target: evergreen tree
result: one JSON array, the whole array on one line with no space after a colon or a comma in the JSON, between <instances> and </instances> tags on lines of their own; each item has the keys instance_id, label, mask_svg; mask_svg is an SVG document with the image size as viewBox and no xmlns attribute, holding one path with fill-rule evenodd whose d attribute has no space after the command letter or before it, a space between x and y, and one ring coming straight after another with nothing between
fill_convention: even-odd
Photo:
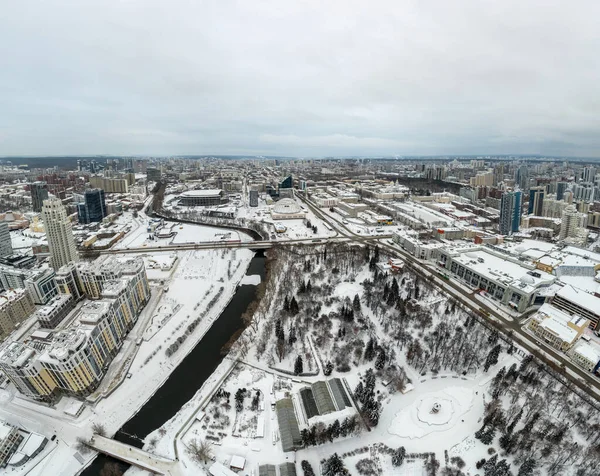
<instances>
[{"instance_id":1,"label":"evergreen tree","mask_svg":"<svg viewBox=\"0 0 600 476\"><path fill-rule=\"evenodd\" d=\"M361 303L360 298L358 294L355 294L353 301L353 307L354 311L358 311L357 312L361 310Z\"/></svg>"},{"instance_id":2,"label":"evergreen tree","mask_svg":"<svg viewBox=\"0 0 600 476\"><path fill-rule=\"evenodd\" d=\"M397 281L395 277L394 277L392 281L391 289L392 295L393 293L394 298L398 298L397 297L399 293L399 286Z\"/></svg>"},{"instance_id":3,"label":"evergreen tree","mask_svg":"<svg viewBox=\"0 0 600 476\"><path fill-rule=\"evenodd\" d=\"M498 358L501 350L501 346L502 345L498 344L496 346L492 348L487 357L484 366L484 371L487 372L491 366L495 365L498 361Z\"/></svg>"},{"instance_id":4,"label":"evergreen tree","mask_svg":"<svg viewBox=\"0 0 600 476\"><path fill-rule=\"evenodd\" d=\"M365 360L370 361L375 357L375 342L373 338L371 337L367 343L364 353L364 356Z\"/></svg>"},{"instance_id":5,"label":"evergreen tree","mask_svg":"<svg viewBox=\"0 0 600 476\"><path fill-rule=\"evenodd\" d=\"M309 293L312 291L312 285L310 279L309 279L306 286L306 292Z\"/></svg>"},{"instance_id":6,"label":"evergreen tree","mask_svg":"<svg viewBox=\"0 0 600 476\"><path fill-rule=\"evenodd\" d=\"M393 466L398 467L402 465L406 455L406 451L404 447L402 446L393 451L392 456L392 462Z\"/></svg>"},{"instance_id":7,"label":"evergreen tree","mask_svg":"<svg viewBox=\"0 0 600 476\"><path fill-rule=\"evenodd\" d=\"M493 473L494 476L512 476L510 470L510 464L504 459L503 458L496 466Z\"/></svg>"},{"instance_id":8,"label":"evergreen tree","mask_svg":"<svg viewBox=\"0 0 600 476\"><path fill-rule=\"evenodd\" d=\"M290 302L290 312L293 316L294 315L298 314L299 310L299 307L295 297L292 297L292 298Z\"/></svg>"},{"instance_id":9,"label":"evergreen tree","mask_svg":"<svg viewBox=\"0 0 600 476\"><path fill-rule=\"evenodd\" d=\"M498 454L494 454L491 458L486 461L482 468L484 471L484 475L487 476L492 476L495 470L497 462L498 456Z\"/></svg>"},{"instance_id":10,"label":"evergreen tree","mask_svg":"<svg viewBox=\"0 0 600 476\"><path fill-rule=\"evenodd\" d=\"M363 402L364 396L364 387L362 381L361 382L360 380L355 389L354 394L355 397L358 401Z\"/></svg>"},{"instance_id":11,"label":"evergreen tree","mask_svg":"<svg viewBox=\"0 0 600 476\"><path fill-rule=\"evenodd\" d=\"M301 463L301 467L304 473L304 476L315 476L314 470L313 469L311 465L307 460L303 460Z\"/></svg>"},{"instance_id":12,"label":"evergreen tree","mask_svg":"<svg viewBox=\"0 0 600 476\"><path fill-rule=\"evenodd\" d=\"M323 476L344 476L349 474L348 470L345 467L343 461L336 452L331 457L327 459L323 465Z\"/></svg>"},{"instance_id":13,"label":"evergreen tree","mask_svg":"<svg viewBox=\"0 0 600 476\"><path fill-rule=\"evenodd\" d=\"M375 362L375 367L377 370L381 370L384 368L386 361L386 355L385 351L382 347L379 351L377 358Z\"/></svg>"},{"instance_id":14,"label":"evergreen tree","mask_svg":"<svg viewBox=\"0 0 600 476\"><path fill-rule=\"evenodd\" d=\"M303 360L301 356L299 354L295 362L294 369L294 373L295 375L299 375L303 373Z\"/></svg>"},{"instance_id":15,"label":"evergreen tree","mask_svg":"<svg viewBox=\"0 0 600 476\"><path fill-rule=\"evenodd\" d=\"M304 281L302 281L300 285L298 293L301 294L305 293L306 291L306 286Z\"/></svg>"},{"instance_id":16,"label":"evergreen tree","mask_svg":"<svg viewBox=\"0 0 600 476\"><path fill-rule=\"evenodd\" d=\"M297 341L296 332L295 328L293 325L291 328L290 326L290 331L288 339L289 344L292 345Z\"/></svg>"},{"instance_id":17,"label":"evergreen tree","mask_svg":"<svg viewBox=\"0 0 600 476\"><path fill-rule=\"evenodd\" d=\"M527 458L522 464L520 468L519 467L518 475L516 476L532 476L535 468L536 466L536 460L532 458Z\"/></svg>"},{"instance_id":18,"label":"evergreen tree","mask_svg":"<svg viewBox=\"0 0 600 476\"><path fill-rule=\"evenodd\" d=\"M331 427L330 431L332 439L335 439L340 437L341 431L341 426L339 420L336 419L332 424Z\"/></svg>"},{"instance_id":19,"label":"evergreen tree","mask_svg":"<svg viewBox=\"0 0 600 476\"><path fill-rule=\"evenodd\" d=\"M286 295L284 299L284 306L283 304L284 311L289 312L290 310L290 304L288 296Z\"/></svg>"},{"instance_id":20,"label":"evergreen tree","mask_svg":"<svg viewBox=\"0 0 600 476\"><path fill-rule=\"evenodd\" d=\"M327 376L331 375L332 372L334 367L333 363L330 361L328 361L324 369L324 375Z\"/></svg>"}]
</instances>

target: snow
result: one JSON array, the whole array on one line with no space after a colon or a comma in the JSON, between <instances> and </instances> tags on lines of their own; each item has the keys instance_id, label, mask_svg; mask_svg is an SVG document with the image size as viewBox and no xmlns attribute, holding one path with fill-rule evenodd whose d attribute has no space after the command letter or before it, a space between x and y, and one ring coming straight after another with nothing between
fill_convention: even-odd
<instances>
[{"instance_id":1,"label":"snow","mask_svg":"<svg viewBox=\"0 0 600 476\"><path fill-rule=\"evenodd\" d=\"M454 386L444 388L440 391L428 393L406 407L397 414L388 430L392 434L405 438L421 438L433 432L447 430L455 426L460 418L471 409L473 402L473 390L467 387L458 387ZM439 406L439 411L433 412L434 406Z\"/></svg>"},{"instance_id":2,"label":"snow","mask_svg":"<svg viewBox=\"0 0 600 476\"><path fill-rule=\"evenodd\" d=\"M166 380L172 371L199 341L230 300L248 268L253 252L246 250L199 250L194 251L177 252L178 258L167 282L170 288L167 294L161 294L159 289L152 287L152 298L140 315L136 325L127 338L121 351L111 365L101 386L94 396L99 399L95 405L87 402L84 410L77 419L64 414L62 409L49 407L20 397L12 385L6 390L1 391L0 419L46 436L58 435L56 443L52 442L52 451L45 452L20 468L33 476L43 476L49 474L76 474L83 466L74 456L73 446L78 436L90 437L91 422L103 422L109 435L115 432L139 409ZM181 306L179 311L151 336L144 335L145 328L158 313L161 306L175 302ZM166 348L184 332L187 325L197 316L202 316L199 324L169 359L165 355ZM94 456L90 453L81 456L86 463ZM137 347L134 342L143 335L146 339ZM206 307L212 300L215 304L207 311ZM131 373L131 378L125 378L126 373Z\"/></svg>"},{"instance_id":3,"label":"snow","mask_svg":"<svg viewBox=\"0 0 600 476\"><path fill-rule=\"evenodd\" d=\"M260 284L261 280L261 276L259 275L246 275L239 284L244 285L256 285Z\"/></svg>"}]
</instances>

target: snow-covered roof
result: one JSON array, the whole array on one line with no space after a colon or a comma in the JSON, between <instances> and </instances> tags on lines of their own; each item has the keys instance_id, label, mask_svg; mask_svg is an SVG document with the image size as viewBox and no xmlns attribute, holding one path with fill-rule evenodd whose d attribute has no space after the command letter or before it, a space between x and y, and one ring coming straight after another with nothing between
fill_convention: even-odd
<instances>
[{"instance_id":1,"label":"snow-covered roof","mask_svg":"<svg viewBox=\"0 0 600 476\"><path fill-rule=\"evenodd\" d=\"M577 289L572 286L568 285L562 288L556 295L583 308L596 315L600 315L600 298L583 291Z\"/></svg>"},{"instance_id":2,"label":"snow-covered roof","mask_svg":"<svg viewBox=\"0 0 600 476\"><path fill-rule=\"evenodd\" d=\"M182 197L218 197L222 192L222 190L218 189L206 189L204 190L192 190L186 191L181 194Z\"/></svg>"},{"instance_id":3,"label":"snow-covered roof","mask_svg":"<svg viewBox=\"0 0 600 476\"><path fill-rule=\"evenodd\" d=\"M37 452L47 439L44 436L36 433L31 433L26 440L19 450L21 452L30 457Z\"/></svg>"},{"instance_id":4,"label":"snow-covered roof","mask_svg":"<svg viewBox=\"0 0 600 476\"><path fill-rule=\"evenodd\" d=\"M580 341L577 345L573 350L573 352L578 354L591 362L596 362L600 361L600 348L597 346L585 341Z\"/></svg>"}]
</instances>

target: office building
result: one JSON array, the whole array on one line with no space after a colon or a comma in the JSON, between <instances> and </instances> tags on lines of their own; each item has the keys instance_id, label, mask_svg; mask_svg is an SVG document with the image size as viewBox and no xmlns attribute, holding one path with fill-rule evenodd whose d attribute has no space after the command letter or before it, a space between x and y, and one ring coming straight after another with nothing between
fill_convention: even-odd
<instances>
[{"instance_id":1,"label":"office building","mask_svg":"<svg viewBox=\"0 0 600 476\"><path fill-rule=\"evenodd\" d=\"M48 199L48 193L47 186L46 182L35 182L30 185L32 204L33 211L39 213L42 209L44 200Z\"/></svg>"},{"instance_id":2,"label":"office building","mask_svg":"<svg viewBox=\"0 0 600 476\"><path fill-rule=\"evenodd\" d=\"M92 187L102 189L106 193L128 193L129 187L128 180L124 178L111 178L97 175L90 177L90 184Z\"/></svg>"},{"instance_id":3,"label":"office building","mask_svg":"<svg viewBox=\"0 0 600 476\"><path fill-rule=\"evenodd\" d=\"M62 266L72 261L77 261L79 259L73 235L71 223L67 215L65 208L60 200L56 198L45 200L42 210L42 215L45 227L50 253L50 262L52 267L57 270Z\"/></svg>"},{"instance_id":4,"label":"office building","mask_svg":"<svg viewBox=\"0 0 600 476\"><path fill-rule=\"evenodd\" d=\"M557 182L556 189L556 200L563 200L565 191L567 190L568 184L567 182Z\"/></svg>"},{"instance_id":5,"label":"office building","mask_svg":"<svg viewBox=\"0 0 600 476\"><path fill-rule=\"evenodd\" d=\"M583 168L582 173L582 182L594 182L596 174L596 170L594 166L588 166Z\"/></svg>"},{"instance_id":6,"label":"office building","mask_svg":"<svg viewBox=\"0 0 600 476\"><path fill-rule=\"evenodd\" d=\"M250 190L249 193L249 205L252 207L257 207L258 205L258 198L259 196L258 191L254 190Z\"/></svg>"},{"instance_id":7,"label":"office building","mask_svg":"<svg viewBox=\"0 0 600 476\"><path fill-rule=\"evenodd\" d=\"M100 222L107 216L107 212L105 200L105 195L103 189L93 189L89 190L86 190L84 194L84 202L77 205L78 209L78 220L80 224L87 224L95 222Z\"/></svg>"},{"instance_id":8,"label":"office building","mask_svg":"<svg viewBox=\"0 0 600 476\"><path fill-rule=\"evenodd\" d=\"M506 192L502 195L500 206L500 217L499 224L500 234L505 235L510 235L515 232L519 231L521 212L521 202L522 192L518 191Z\"/></svg>"},{"instance_id":9,"label":"office building","mask_svg":"<svg viewBox=\"0 0 600 476\"><path fill-rule=\"evenodd\" d=\"M528 214L532 214L536 216L543 216L543 203L546 190L546 186L538 186L530 189L529 196Z\"/></svg>"},{"instance_id":10,"label":"office building","mask_svg":"<svg viewBox=\"0 0 600 476\"><path fill-rule=\"evenodd\" d=\"M515 186L518 186L522 190L528 191L529 187L529 169L527 165L521 165L516 169L515 174Z\"/></svg>"},{"instance_id":11,"label":"office building","mask_svg":"<svg viewBox=\"0 0 600 476\"><path fill-rule=\"evenodd\" d=\"M26 269L11 267L13 266L0 265L0 283L3 289L7 290L19 288L23 288L28 290L32 299L35 304L45 304L57 294L57 290L54 278L55 274L53 270L48 268L42 268Z\"/></svg>"},{"instance_id":12,"label":"office building","mask_svg":"<svg viewBox=\"0 0 600 476\"><path fill-rule=\"evenodd\" d=\"M85 303L63 328L56 333L40 332L36 334L35 343L16 341L5 344L0 351L0 369L23 394L42 401L53 401L59 394L83 398L91 394L99 385L110 363L122 346L127 334L134 326L142 310L151 296L143 261L139 258L122 260L114 257L107 257L92 265L100 282L96 283L101 289L100 298ZM76 274L84 267L76 267ZM72 300L69 293L65 301Z\"/></svg>"},{"instance_id":13,"label":"office building","mask_svg":"<svg viewBox=\"0 0 600 476\"><path fill-rule=\"evenodd\" d=\"M9 228L8 229L8 224L4 221L0 221L0 258L4 258L13 254L13 250L12 245Z\"/></svg>"},{"instance_id":14,"label":"office building","mask_svg":"<svg viewBox=\"0 0 600 476\"><path fill-rule=\"evenodd\" d=\"M0 296L0 337L3 337L11 333L19 324L30 316L36 310L28 290L20 288L3 292Z\"/></svg>"},{"instance_id":15,"label":"office building","mask_svg":"<svg viewBox=\"0 0 600 476\"><path fill-rule=\"evenodd\" d=\"M161 170L158 168L147 167L146 172L147 177L147 181L157 182L161 180Z\"/></svg>"}]
</instances>

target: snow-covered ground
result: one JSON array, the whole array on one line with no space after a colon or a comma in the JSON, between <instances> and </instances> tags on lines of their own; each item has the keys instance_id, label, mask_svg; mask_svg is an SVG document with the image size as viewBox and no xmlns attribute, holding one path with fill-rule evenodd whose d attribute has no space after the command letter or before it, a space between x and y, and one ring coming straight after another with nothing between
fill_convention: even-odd
<instances>
[{"instance_id":1,"label":"snow-covered ground","mask_svg":"<svg viewBox=\"0 0 600 476\"><path fill-rule=\"evenodd\" d=\"M168 292L161 286L152 288L153 294L162 297L151 302L146 306L135 327L130 333L117 360L125 360L121 353L128 352L132 360L128 371L132 377L122 379L122 383L111 394L94 405L88 405L78 418L70 417L56 409L27 400L16 395L14 389L0 390L0 419L19 425L47 436L58 435L57 448L44 458L43 462L28 474L34 475L63 474L67 475L77 473L83 465L74 457L76 437L91 437L91 423L99 422L103 423L110 435L116 432L152 395L168 377L172 371L197 343L226 306L245 274L253 254L250 250L204 250L177 252L177 259L165 279L165 286L169 287ZM188 323L200 316L199 325L169 358L165 353L167 348L184 332ZM111 388L111 382L106 379L123 377L117 370L109 370L109 374L103 383L103 388ZM150 333L145 332L145 325L157 327ZM135 346L135 340L139 337L143 338L141 345ZM159 262L172 261L157 255ZM165 319L166 314L177 309L170 318ZM84 459L89 460L93 455L83 455ZM30 464L23 467L31 469Z\"/></svg>"},{"instance_id":2,"label":"snow-covered ground","mask_svg":"<svg viewBox=\"0 0 600 476\"><path fill-rule=\"evenodd\" d=\"M228 230L209 226L183 223L169 222L165 222L163 226L157 229L158 231L173 232L173 236L162 238L153 237L153 233L148 232L147 225L149 223L145 222L134 228L122 239L114 246L114 249L128 249L148 247L157 247L178 244L233 241L239 240L245 242L252 241L251 237L244 233L233 230Z\"/></svg>"}]
</instances>

